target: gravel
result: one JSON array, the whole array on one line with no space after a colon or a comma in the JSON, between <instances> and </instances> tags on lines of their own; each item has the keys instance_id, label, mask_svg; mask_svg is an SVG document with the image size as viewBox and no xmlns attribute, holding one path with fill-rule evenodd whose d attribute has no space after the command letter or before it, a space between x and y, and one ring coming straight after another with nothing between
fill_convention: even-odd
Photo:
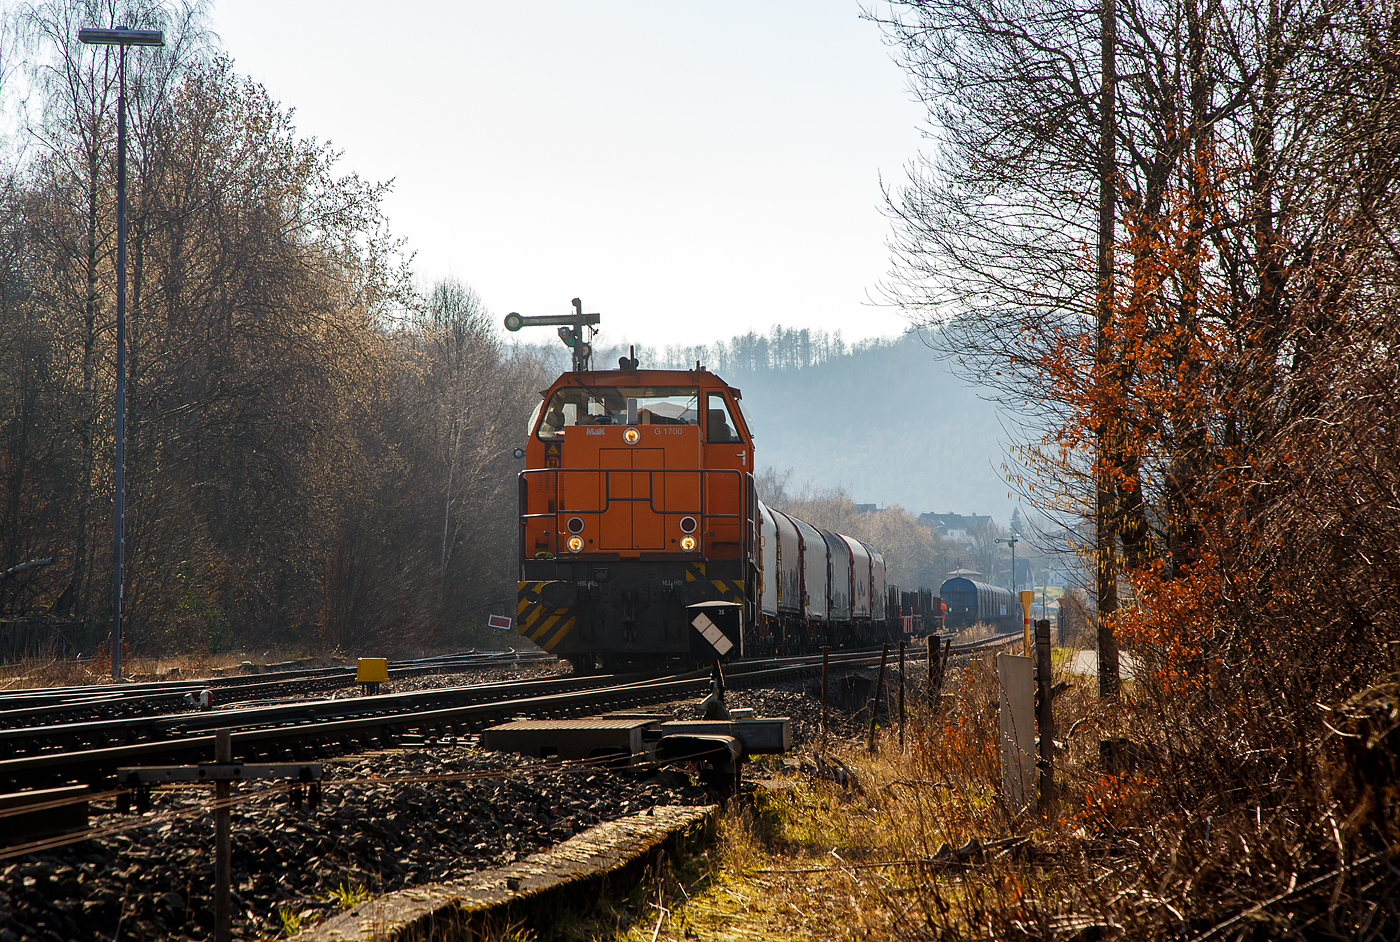
<instances>
[{"instance_id":1,"label":"gravel","mask_svg":"<svg viewBox=\"0 0 1400 942\"><path fill-rule=\"evenodd\" d=\"M557 843L597 823L641 812L654 804L703 804L710 800L702 789L599 771L566 771L533 759L460 747L376 753L327 763L320 809L295 811L282 798L255 797L235 807L232 834L232 904L234 937L274 936L282 931L281 909L309 921L342 908L336 894L359 886L375 895L415 885L442 881L519 859ZM213 815L201 814L188 819L162 821L133 831L24 858L0 870L0 940L201 939L213 936ZM151 817L209 802L208 789L156 793ZM385 782L385 776L495 774L466 781ZM93 825L117 821L109 802L94 804Z\"/></svg>"},{"instance_id":2,"label":"gravel","mask_svg":"<svg viewBox=\"0 0 1400 942\"><path fill-rule=\"evenodd\" d=\"M821 739L821 683L819 677L765 688L730 690L725 694L726 707L753 707L757 716L787 716L791 719L792 747L794 751L816 744ZM831 739L855 739L868 735L870 708L877 684L878 669L832 670L829 680L830 707L828 717ZM891 669L887 674L881 709L882 723L898 713L898 672ZM925 681L920 670L907 670L905 697L907 707L912 708L917 699L925 695ZM686 704L676 708L677 719L699 719L703 717L697 704ZM947 682L955 681L956 672L950 670Z\"/></svg>"},{"instance_id":3,"label":"gravel","mask_svg":"<svg viewBox=\"0 0 1400 942\"><path fill-rule=\"evenodd\" d=\"M233 809L232 902L235 938L280 936L287 918L305 923L343 909L345 894L359 887L373 895L449 879L521 859L598 823L637 813L657 804L704 804L714 799L673 770L646 778L639 772L578 769L459 744L382 751L327 761L320 809L292 810L285 795L253 797ZM203 939L213 937L213 814L201 811L213 797L207 788L156 792L145 827L0 864L0 942L62 942L104 939ZM725 698L729 707L753 707L758 715L791 717L795 749L820 738L820 681L804 681L773 689L731 690ZM874 672L850 672L858 678L844 686L833 676L832 736L858 737L867 722ZM113 800L92 802L92 826L141 820L117 817ZM395 682L396 689L446 685L461 679L449 675ZM497 680L542 675L538 669L503 668ZM671 710L679 718L700 718L699 706L686 702ZM457 780L419 782L386 780L414 776L463 776ZM257 785L244 784L242 793L256 793Z\"/></svg>"},{"instance_id":4,"label":"gravel","mask_svg":"<svg viewBox=\"0 0 1400 942\"><path fill-rule=\"evenodd\" d=\"M458 673L428 674L394 679L381 687L385 692L400 693L444 687L545 679L553 677L567 677L572 675L572 669L568 664L560 662L549 662L535 663L528 662L516 665L469 669ZM358 685L353 685L350 689L358 694Z\"/></svg>"}]
</instances>

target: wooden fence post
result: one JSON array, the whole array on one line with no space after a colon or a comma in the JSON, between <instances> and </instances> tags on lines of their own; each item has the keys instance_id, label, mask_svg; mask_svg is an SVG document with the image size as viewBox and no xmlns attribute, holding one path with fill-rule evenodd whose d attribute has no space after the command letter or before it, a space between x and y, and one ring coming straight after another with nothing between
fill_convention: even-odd
<instances>
[{"instance_id":1,"label":"wooden fence post","mask_svg":"<svg viewBox=\"0 0 1400 942\"><path fill-rule=\"evenodd\" d=\"M935 635L930 635L926 637L927 649L927 674L926 695L930 707L937 707L939 692L937 679L940 671L941 640Z\"/></svg>"},{"instance_id":2,"label":"wooden fence post","mask_svg":"<svg viewBox=\"0 0 1400 942\"><path fill-rule=\"evenodd\" d=\"M1035 623L1035 643L1037 658L1037 730L1039 738L1038 756L1040 809L1047 814L1051 813L1054 794L1054 748L1055 728L1053 716L1051 664L1050 620L1040 620Z\"/></svg>"},{"instance_id":3,"label":"wooden fence post","mask_svg":"<svg viewBox=\"0 0 1400 942\"><path fill-rule=\"evenodd\" d=\"M905 743L905 723L906 719L905 700L905 687L904 680L905 664L906 642L902 639L899 644L899 745L902 753Z\"/></svg>"},{"instance_id":4,"label":"wooden fence post","mask_svg":"<svg viewBox=\"0 0 1400 942\"><path fill-rule=\"evenodd\" d=\"M882 656L875 695L872 705L872 713L870 725L870 734L869 751L873 754L876 750L876 729L879 706L882 698L888 659L890 648L889 643L883 644Z\"/></svg>"},{"instance_id":5,"label":"wooden fence post","mask_svg":"<svg viewBox=\"0 0 1400 942\"><path fill-rule=\"evenodd\" d=\"M821 717L821 749L825 750L827 743L829 716L829 646L823 645L822 650L822 682L821 705L822 710Z\"/></svg>"}]
</instances>

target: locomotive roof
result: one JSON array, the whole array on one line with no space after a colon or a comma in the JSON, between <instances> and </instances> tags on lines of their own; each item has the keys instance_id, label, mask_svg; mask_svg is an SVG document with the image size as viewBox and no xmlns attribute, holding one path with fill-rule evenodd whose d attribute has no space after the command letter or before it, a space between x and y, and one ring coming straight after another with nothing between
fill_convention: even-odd
<instances>
[{"instance_id":1,"label":"locomotive roof","mask_svg":"<svg viewBox=\"0 0 1400 942\"><path fill-rule=\"evenodd\" d=\"M705 369L693 370L670 370L641 369L637 370L606 370L572 371L561 374L543 395L548 395L549 391L568 386L598 387L603 386L625 387L646 386L720 386L731 392L737 400L742 398L740 390L727 384L721 377Z\"/></svg>"}]
</instances>

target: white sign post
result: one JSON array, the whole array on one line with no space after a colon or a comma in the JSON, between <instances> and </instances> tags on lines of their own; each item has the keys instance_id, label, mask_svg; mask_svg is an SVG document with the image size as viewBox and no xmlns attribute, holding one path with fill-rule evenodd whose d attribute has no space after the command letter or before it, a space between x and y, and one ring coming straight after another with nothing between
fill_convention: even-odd
<instances>
[{"instance_id":1,"label":"white sign post","mask_svg":"<svg viewBox=\"0 0 1400 942\"><path fill-rule=\"evenodd\" d=\"M1036 808L1034 780L1036 768L1033 660L1028 657L998 653L996 660L1000 691L1000 748L1003 795L1009 809L1015 814Z\"/></svg>"}]
</instances>

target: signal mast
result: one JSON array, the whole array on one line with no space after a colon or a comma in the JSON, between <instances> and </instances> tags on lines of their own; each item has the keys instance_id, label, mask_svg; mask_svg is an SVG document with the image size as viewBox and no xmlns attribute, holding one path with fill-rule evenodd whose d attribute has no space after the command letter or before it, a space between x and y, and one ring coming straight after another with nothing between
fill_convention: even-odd
<instances>
[{"instance_id":1,"label":"signal mast","mask_svg":"<svg viewBox=\"0 0 1400 942\"><path fill-rule=\"evenodd\" d=\"M571 349L574 371L585 371L591 369L592 346L584 338L583 329L588 326L595 334L600 320L600 313L583 313L581 299L575 298L571 300L575 312L571 315L547 315L527 316L512 312L505 317L504 325L508 331L515 332L526 326L558 326L557 333L562 342Z\"/></svg>"}]
</instances>

